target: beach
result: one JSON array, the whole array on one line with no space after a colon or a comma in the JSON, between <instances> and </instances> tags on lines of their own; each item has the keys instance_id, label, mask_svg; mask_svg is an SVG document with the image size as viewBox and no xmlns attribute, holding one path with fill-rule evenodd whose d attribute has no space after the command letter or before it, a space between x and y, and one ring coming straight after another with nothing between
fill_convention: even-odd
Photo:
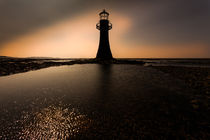
<instances>
[{"instance_id":1,"label":"beach","mask_svg":"<svg viewBox=\"0 0 210 140\"><path fill-rule=\"evenodd\" d=\"M50 59L40 60L35 59L25 60L26 59L16 62L7 61L1 62L0 75L1 114L0 138L3 139L202 139L204 140L209 138L210 117L210 94L209 90L210 76L210 67L175 66L163 65L154 65L150 63L146 67L143 62L131 60L116 61L111 63L105 62L98 63L94 60L55 60Z\"/></svg>"}]
</instances>

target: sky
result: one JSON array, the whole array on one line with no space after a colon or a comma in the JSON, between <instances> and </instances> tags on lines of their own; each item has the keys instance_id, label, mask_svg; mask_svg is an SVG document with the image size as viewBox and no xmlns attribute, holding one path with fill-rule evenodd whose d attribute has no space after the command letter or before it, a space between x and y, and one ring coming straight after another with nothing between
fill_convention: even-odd
<instances>
[{"instance_id":1,"label":"sky","mask_svg":"<svg viewBox=\"0 0 210 140\"><path fill-rule=\"evenodd\" d=\"M96 29L96 24L99 20L99 13L105 8L110 14L109 19L113 25L113 29L109 31L110 43L113 56L117 58L210 58L210 0L0 0L0 55L4 56L23 57L49 57L72 58L92 58L96 56L99 42L99 30Z\"/></svg>"}]
</instances>

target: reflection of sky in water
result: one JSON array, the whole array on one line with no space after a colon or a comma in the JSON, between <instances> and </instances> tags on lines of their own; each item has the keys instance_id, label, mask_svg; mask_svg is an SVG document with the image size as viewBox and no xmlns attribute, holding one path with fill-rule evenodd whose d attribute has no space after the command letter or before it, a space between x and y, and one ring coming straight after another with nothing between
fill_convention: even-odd
<instances>
[{"instance_id":1,"label":"reflection of sky in water","mask_svg":"<svg viewBox=\"0 0 210 140\"><path fill-rule=\"evenodd\" d=\"M16 138L29 139L37 138L50 139L55 139L60 138L62 139L75 137L86 136L86 134L95 136L95 129L103 134L106 131L119 130L120 126L127 121L122 121L121 125L118 125L119 119L124 117L124 112L131 110L127 104L127 102L134 103L139 102L136 97L130 97L130 93L136 94L148 83L141 78L146 74L143 69L139 73L139 66L115 65L104 65L88 64L86 65L79 65L67 66L53 67L40 70L2 77L0 77L0 123L3 123L0 127L0 135L3 138L18 139ZM136 82L136 77L140 78L140 81ZM146 96L143 94L138 94L140 96ZM150 71L146 75L150 76ZM118 114L120 110L123 114ZM143 75L138 74L143 73Z\"/></svg>"},{"instance_id":2,"label":"reflection of sky in water","mask_svg":"<svg viewBox=\"0 0 210 140\"><path fill-rule=\"evenodd\" d=\"M88 65L79 65L69 66L53 67L40 70L23 73L2 77L0 77L0 123L2 124L0 127L0 138L18 139L16 138L25 139L60 139L71 138L81 134L85 134L86 130L92 126L93 120L90 116L94 110L99 111L105 111L106 109L105 102L109 103L110 96L109 95L111 83L111 66L95 65L92 64Z\"/></svg>"},{"instance_id":3,"label":"reflection of sky in water","mask_svg":"<svg viewBox=\"0 0 210 140\"><path fill-rule=\"evenodd\" d=\"M1 123L0 130L0 138L18 139L16 138L25 139L64 139L74 137L78 134L83 133L87 130L90 125L91 121L85 113L80 111L80 109L77 105L82 102L88 100L87 98L91 95L96 84L94 84L96 74L87 72L93 69L90 67L83 67L87 70L83 70L83 68L80 64L76 66L65 66L57 68L57 67L48 68L36 71L2 77L0 79L0 123Z\"/></svg>"},{"instance_id":4,"label":"reflection of sky in water","mask_svg":"<svg viewBox=\"0 0 210 140\"><path fill-rule=\"evenodd\" d=\"M101 135L106 134L107 137L114 132L122 131L121 127L128 126L126 125L133 127L135 121L139 120L139 110L145 110L145 100L154 94L150 86L159 84L160 87L166 87L169 80L162 85L159 78L155 78L155 73L153 69L147 67L141 68L141 66L131 65L104 65L88 64L86 65L80 65L53 67L40 70L7 76L0 78L0 138L15 139L21 138L26 139L40 138L47 139L53 139L78 138L89 135L95 136L95 132L99 132ZM125 129L122 133L114 133L121 135L127 135L131 133ZM132 121L134 116L138 119ZM135 133L137 133L138 129L134 129ZM151 108L147 110L151 113ZM144 118L144 114L140 117ZM155 90L161 90L156 88Z\"/></svg>"}]
</instances>

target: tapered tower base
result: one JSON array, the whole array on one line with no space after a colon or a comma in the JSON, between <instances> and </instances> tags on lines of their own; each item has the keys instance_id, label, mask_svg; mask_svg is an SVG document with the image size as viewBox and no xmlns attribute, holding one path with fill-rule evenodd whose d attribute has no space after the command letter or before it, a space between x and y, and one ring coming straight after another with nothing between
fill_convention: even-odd
<instances>
[{"instance_id":1,"label":"tapered tower base","mask_svg":"<svg viewBox=\"0 0 210 140\"><path fill-rule=\"evenodd\" d=\"M108 14L105 10L103 11L99 14L100 16L100 21L96 26L97 29L100 30L100 39L98 51L96 57L98 59L108 60L113 59L113 58L110 47L109 40L109 30L113 29L112 28L112 24L109 22L108 18L109 12Z\"/></svg>"}]
</instances>

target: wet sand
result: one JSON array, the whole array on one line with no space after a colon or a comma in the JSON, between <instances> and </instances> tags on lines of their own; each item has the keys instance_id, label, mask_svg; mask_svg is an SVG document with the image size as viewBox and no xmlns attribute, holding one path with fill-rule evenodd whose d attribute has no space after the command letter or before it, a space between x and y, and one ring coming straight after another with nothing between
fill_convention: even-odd
<instances>
[{"instance_id":1,"label":"wet sand","mask_svg":"<svg viewBox=\"0 0 210 140\"><path fill-rule=\"evenodd\" d=\"M153 68L168 74L172 77L179 79L186 84L189 89L193 89L193 93L192 93L195 97L196 98L193 102L195 108L200 108L198 107L202 106L202 108L206 108L209 112L210 108L210 68L208 67L188 67L170 66L152 66L152 68Z\"/></svg>"},{"instance_id":2,"label":"wet sand","mask_svg":"<svg viewBox=\"0 0 210 140\"><path fill-rule=\"evenodd\" d=\"M104 64L90 64L54 67L25 73L0 77L0 92L1 114L0 139L31 139L35 138L50 139L121 139L208 139L210 136L209 129L210 125L209 90L209 68L190 68L162 66L148 67L136 64L135 65L121 64Z\"/></svg>"}]
</instances>

